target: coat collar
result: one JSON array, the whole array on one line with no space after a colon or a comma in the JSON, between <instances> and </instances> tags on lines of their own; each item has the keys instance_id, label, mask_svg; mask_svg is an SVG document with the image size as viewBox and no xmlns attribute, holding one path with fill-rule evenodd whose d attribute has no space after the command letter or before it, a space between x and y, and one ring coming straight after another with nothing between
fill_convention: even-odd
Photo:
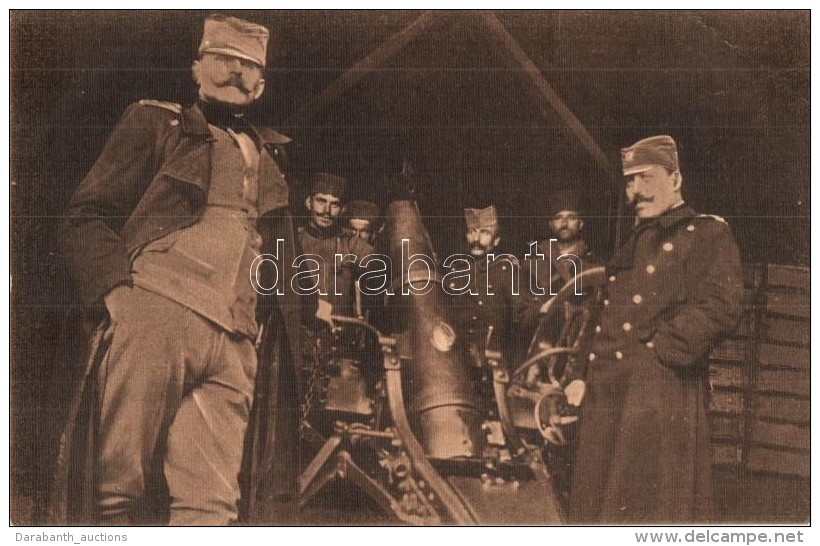
<instances>
[{"instance_id":1,"label":"coat collar","mask_svg":"<svg viewBox=\"0 0 820 546\"><path fill-rule=\"evenodd\" d=\"M182 109L182 130L186 133L190 134L207 135L211 134L206 120L198 104L196 103Z\"/></svg>"},{"instance_id":2,"label":"coat collar","mask_svg":"<svg viewBox=\"0 0 820 546\"><path fill-rule=\"evenodd\" d=\"M182 110L181 132L187 137L180 140L180 145L176 147L166 160L162 168L164 174L191 184L200 188L203 196L207 196L210 183L211 153L211 142L214 138L202 111L196 103ZM260 157L259 174L259 209L260 217L269 211L287 207L289 200L289 190L285 179L274 158L278 155L278 149L274 148ZM279 143L290 141L286 137L266 128L257 129L252 126L262 144L272 143L276 147Z\"/></svg>"},{"instance_id":3,"label":"coat collar","mask_svg":"<svg viewBox=\"0 0 820 546\"><path fill-rule=\"evenodd\" d=\"M201 135L212 136L208 123L198 103L194 102L193 104L187 107L182 109L182 128L184 132L194 135ZM281 145L286 144L292 141L289 137L277 132L270 128L253 124L248 124L256 137L263 145Z\"/></svg>"},{"instance_id":4,"label":"coat collar","mask_svg":"<svg viewBox=\"0 0 820 546\"><path fill-rule=\"evenodd\" d=\"M560 256L564 254L572 254L582 258L586 256L589 252L589 249L585 240L580 236L572 245L564 249L559 248L559 245L557 241L552 247L553 258L557 259ZM545 256L545 259L549 259L551 250L550 239L546 239L538 242L537 247L538 251Z\"/></svg>"},{"instance_id":5,"label":"coat collar","mask_svg":"<svg viewBox=\"0 0 820 546\"><path fill-rule=\"evenodd\" d=\"M627 269L632 267L636 241L641 233L649 229L668 230L679 223L697 216L697 214L690 206L685 203L681 204L667 211L660 216L642 221L633 229L629 237L616 251L608 264L610 268L617 269Z\"/></svg>"},{"instance_id":6,"label":"coat collar","mask_svg":"<svg viewBox=\"0 0 820 546\"><path fill-rule=\"evenodd\" d=\"M341 234L340 219L337 218L337 222L329 228L323 230L315 226L309 221L307 223L304 227L304 232L308 235L316 239L320 239L321 240L333 238Z\"/></svg>"},{"instance_id":7,"label":"coat collar","mask_svg":"<svg viewBox=\"0 0 820 546\"><path fill-rule=\"evenodd\" d=\"M693 209L687 204L682 202L682 203L665 212L656 219L657 224L663 229L668 229L681 221L693 218L697 215Z\"/></svg>"}]
</instances>

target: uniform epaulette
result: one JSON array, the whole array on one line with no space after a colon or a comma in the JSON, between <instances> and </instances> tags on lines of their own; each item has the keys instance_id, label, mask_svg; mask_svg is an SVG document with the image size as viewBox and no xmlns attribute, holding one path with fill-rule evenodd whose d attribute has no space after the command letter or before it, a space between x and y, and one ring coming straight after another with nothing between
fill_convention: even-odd
<instances>
[{"instance_id":1,"label":"uniform epaulette","mask_svg":"<svg viewBox=\"0 0 820 546\"><path fill-rule=\"evenodd\" d=\"M182 114L182 108L181 104L173 102L149 99L143 99L138 102L142 106L152 106L166 109L178 114Z\"/></svg>"},{"instance_id":2,"label":"uniform epaulette","mask_svg":"<svg viewBox=\"0 0 820 546\"><path fill-rule=\"evenodd\" d=\"M698 217L701 218L711 218L717 221L728 225L728 222L722 217L717 215L705 214L699 214Z\"/></svg>"}]
</instances>

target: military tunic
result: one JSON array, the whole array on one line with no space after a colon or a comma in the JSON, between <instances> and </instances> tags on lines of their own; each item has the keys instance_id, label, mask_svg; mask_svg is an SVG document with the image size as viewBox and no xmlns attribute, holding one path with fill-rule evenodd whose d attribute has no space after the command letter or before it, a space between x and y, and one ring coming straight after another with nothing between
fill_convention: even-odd
<instances>
[{"instance_id":1,"label":"military tunic","mask_svg":"<svg viewBox=\"0 0 820 546\"><path fill-rule=\"evenodd\" d=\"M581 409L580 443L573 480L570 519L577 523L668 523L706 521L710 515L711 485L708 425L706 419L708 370L704 359L710 349L721 337L731 333L739 320L742 289L739 253L728 225L720 218L697 214L684 204L659 217L640 223L608 264L607 294L588 358L588 391Z\"/></svg>"},{"instance_id":2,"label":"military tunic","mask_svg":"<svg viewBox=\"0 0 820 546\"><path fill-rule=\"evenodd\" d=\"M334 314L353 316L355 299L354 284L362 269L359 264L367 256L373 253L373 247L363 239L342 234L338 229L319 230L309 225L298 230L297 237L303 256L313 255L320 258L318 271L311 275L301 278L311 287L315 286L319 290L318 298L325 300L332 305ZM312 263L309 268L315 269Z\"/></svg>"},{"instance_id":3,"label":"military tunic","mask_svg":"<svg viewBox=\"0 0 820 546\"><path fill-rule=\"evenodd\" d=\"M510 260L499 257L497 260L477 259L469 271L469 284L463 293L454 294L455 288L462 288L462 282L457 280L449 281L445 287L452 296L452 304L456 310L458 332L464 335L474 355L483 359L489 334L490 347L501 349L506 367L511 368L521 357L526 341L521 338L519 330L525 308L526 301L521 292L528 289L521 284L519 263L514 257Z\"/></svg>"},{"instance_id":4,"label":"military tunic","mask_svg":"<svg viewBox=\"0 0 820 546\"><path fill-rule=\"evenodd\" d=\"M227 348L240 347L229 356L217 350L186 360L180 346L193 352L207 350L212 339L201 336L206 319L190 324L194 316L181 300L172 312L162 313L158 301L171 301L167 296L160 297L140 286L133 265L142 250L163 252L187 230L200 228L221 186L213 178L223 166L219 143L200 103L188 107L155 101L141 101L128 108L106 143L105 149L71 199L60 234L60 246L83 303L89 311L101 310L105 295L120 285L136 285L127 296L129 316L113 317L109 332L124 334L126 320L141 335L126 339L154 352L130 351L137 359L154 364L152 371L162 371L163 366L176 372L189 362L227 370L243 377L243 399L238 403L233 395L212 397L230 408L241 408L240 418L223 422L231 432L209 446L210 453L229 448L232 456L219 455L220 464L230 460L229 478L218 485L229 485L231 499L217 498L211 482L196 479L200 471L189 472L195 485L180 488L191 505L175 511L199 523L223 523L236 518L238 493L236 479L257 361L252 340L257 321L252 307L255 302L261 318L269 317L267 331L280 346L292 348L297 356L299 344L291 318L298 302L290 291L278 298L244 298L250 293L244 285L238 293L233 285L226 296L232 311L242 311L241 335L210 324L210 334ZM179 417L177 389L211 388L215 385L234 386L217 380L189 384L168 372L149 377L143 364L126 365L117 351L126 347L113 340L96 378L108 398L114 398L114 384L147 413L163 411L163 416L142 419L134 415L118 430L103 422L100 429L115 432L124 428L129 441L141 434L145 448L133 449L109 433L111 452L127 455L132 472L114 468L111 479L128 484L115 484L116 500L102 507L112 516L127 508L133 514L151 480L142 473L141 462L153 458L152 446L162 446L170 414ZM243 220L253 251L272 252L278 239L284 240L284 261L291 261L296 249L289 209L289 187L279 163L284 153L281 146L291 140L271 130L246 124L249 138L258 143L258 164L249 165L243 150L234 150L233 164L243 163L256 174L255 210ZM74 476L89 466L82 458L105 452L106 446L84 445L84 437L72 435L79 423L69 423L63 444L72 457L61 457L56 471L57 492L52 510L56 521L89 522L97 516L88 512L90 503L83 502L78 514L65 500L89 493L94 488ZM269 430L254 430L255 444L248 471L254 478L248 501L255 506L283 481L276 479L263 492L258 474L269 476L293 455L278 452L279 438ZM267 421L253 416L252 427L273 426L281 421L279 386L262 380L255 387L266 396L254 409L254 415L268 415ZM190 452L196 442L220 437L219 428L200 433L202 429L187 426L180 423L168 438L179 438L181 450L171 446L166 451ZM292 368L291 354L283 355L275 364L270 359L261 362L259 377L272 378L271 367ZM291 492L296 484L291 464L287 464L287 483L280 487ZM215 264L241 267L223 256L211 255ZM188 454L184 463L208 464L207 453L196 460ZM167 403L154 403L172 381L175 390L167 389ZM74 403L85 404L82 396L94 391L84 385ZM232 179L239 188L248 172L238 171ZM143 397L135 387L136 379L153 398ZM186 395L186 408L197 406L195 396ZM219 481L221 476L210 467L206 478ZM134 379L111 376L111 372L132 374ZM190 375L206 373L192 365ZM162 332L165 344L150 332ZM232 139L221 142L226 147L235 146ZM109 367L109 361L123 364ZM248 278L238 274L231 279Z\"/></svg>"}]
</instances>

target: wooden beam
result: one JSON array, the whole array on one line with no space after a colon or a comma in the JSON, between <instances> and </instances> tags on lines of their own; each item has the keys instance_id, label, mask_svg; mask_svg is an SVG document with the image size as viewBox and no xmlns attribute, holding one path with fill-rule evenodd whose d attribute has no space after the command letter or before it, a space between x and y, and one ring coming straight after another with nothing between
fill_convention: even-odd
<instances>
[{"instance_id":1,"label":"wooden beam","mask_svg":"<svg viewBox=\"0 0 820 546\"><path fill-rule=\"evenodd\" d=\"M521 48L514 38L510 35L499 20L491 13L482 13L481 18L491 35L502 45L503 49L522 68L522 74L535 88L539 98L546 102L567 126L571 132L580 142L596 163L611 179L618 180L617 174L607 156L579 119L573 113L543 76L538 68Z\"/></svg>"},{"instance_id":2,"label":"wooden beam","mask_svg":"<svg viewBox=\"0 0 820 546\"><path fill-rule=\"evenodd\" d=\"M308 121L321 112L343 94L351 89L362 79L394 56L429 26L436 16L433 11L426 11L409 25L395 34L348 70L333 82L318 95L314 97L306 103L285 123L290 126L300 125Z\"/></svg>"}]
</instances>

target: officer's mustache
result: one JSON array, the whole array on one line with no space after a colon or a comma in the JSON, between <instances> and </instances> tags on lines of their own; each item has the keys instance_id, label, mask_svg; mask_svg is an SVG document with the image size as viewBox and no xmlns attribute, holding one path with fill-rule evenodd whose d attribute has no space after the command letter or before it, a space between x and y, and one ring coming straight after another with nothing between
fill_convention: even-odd
<instances>
[{"instance_id":1,"label":"officer's mustache","mask_svg":"<svg viewBox=\"0 0 820 546\"><path fill-rule=\"evenodd\" d=\"M244 83L240 77L233 76L216 85L219 87L235 87L245 94L252 92L244 84Z\"/></svg>"},{"instance_id":2,"label":"officer's mustache","mask_svg":"<svg viewBox=\"0 0 820 546\"><path fill-rule=\"evenodd\" d=\"M636 194L629 202L630 205L634 207L638 205L639 203L644 202L650 203L655 200L654 199L653 197L649 197Z\"/></svg>"}]
</instances>

